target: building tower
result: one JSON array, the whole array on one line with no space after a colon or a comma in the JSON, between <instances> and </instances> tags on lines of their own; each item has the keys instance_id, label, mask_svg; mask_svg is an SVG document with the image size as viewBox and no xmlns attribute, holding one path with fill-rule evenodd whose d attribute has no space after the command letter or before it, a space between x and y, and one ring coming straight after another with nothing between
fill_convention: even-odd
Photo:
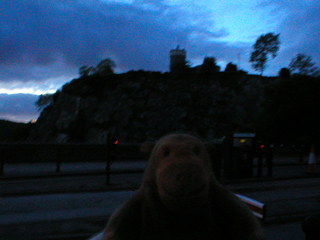
<instances>
[{"instance_id":1,"label":"building tower","mask_svg":"<svg viewBox=\"0 0 320 240\"><path fill-rule=\"evenodd\" d=\"M174 49L170 50L170 72L175 72L183 70L186 68L186 52L184 49L180 49L178 44L177 49Z\"/></svg>"}]
</instances>

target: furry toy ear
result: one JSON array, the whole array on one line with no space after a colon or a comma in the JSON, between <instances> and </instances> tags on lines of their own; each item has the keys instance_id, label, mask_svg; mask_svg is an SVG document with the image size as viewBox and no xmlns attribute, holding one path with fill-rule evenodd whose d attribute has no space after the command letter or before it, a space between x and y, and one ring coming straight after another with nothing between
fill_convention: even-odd
<instances>
[{"instance_id":1,"label":"furry toy ear","mask_svg":"<svg viewBox=\"0 0 320 240\"><path fill-rule=\"evenodd\" d=\"M140 150L139 150L142 155L145 159L149 159L150 156L155 145L155 143L153 142L147 142L143 143L140 147Z\"/></svg>"}]
</instances>

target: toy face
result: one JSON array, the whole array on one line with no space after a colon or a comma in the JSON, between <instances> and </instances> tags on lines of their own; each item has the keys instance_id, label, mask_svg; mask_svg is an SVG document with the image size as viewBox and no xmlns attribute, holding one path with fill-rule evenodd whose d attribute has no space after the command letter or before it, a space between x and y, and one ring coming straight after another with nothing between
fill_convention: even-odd
<instances>
[{"instance_id":1,"label":"toy face","mask_svg":"<svg viewBox=\"0 0 320 240\"><path fill-rule=\"evenodd\" d=\"M205 147L200 143L191 138L189 139L176 139L168 139L162 142L153 153L156 157L157 161L157 167L155 172L157 185L160 199L170 208L178 209L182 209L190 204L199 204L205 200L209 189L209 175L206 162L208 161Z\"/></svg>"}]
</instances>

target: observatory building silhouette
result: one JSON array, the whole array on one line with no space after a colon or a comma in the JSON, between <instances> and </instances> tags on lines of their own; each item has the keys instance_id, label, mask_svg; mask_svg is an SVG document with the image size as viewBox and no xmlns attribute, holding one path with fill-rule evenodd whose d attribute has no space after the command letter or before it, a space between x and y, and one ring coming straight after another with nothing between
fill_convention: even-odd
<instances>
[{"instance_id":1,"label":"observatory building silhouette","mask_svg":"<svg viewBox=\"0 0 320 240\"><path fill-rule=\"evenodd\" d=\"M174 72L182 70L186 68L186 52L184 49L180 49L179 45L174 49L170 50L170 72Z\"/></svg>"}]
</instances>

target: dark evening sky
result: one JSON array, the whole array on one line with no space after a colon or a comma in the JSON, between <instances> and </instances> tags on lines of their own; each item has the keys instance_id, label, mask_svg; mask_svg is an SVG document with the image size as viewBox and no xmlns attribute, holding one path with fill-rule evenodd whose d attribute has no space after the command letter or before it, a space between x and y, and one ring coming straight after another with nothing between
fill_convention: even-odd
<instances>
[{"instance_id":1,"label":"dark evening sky","mask_svg":"<svg viewBox=\"0 0 320 240\"><path fill-rule=\"evenodd\" d=\"M288 67L290 60L298 53L303 53L311 57L319 68L320 62L319 42L320 36L320 2L316 0L218 0L105 0L0 0L0 108L0 118L15 120L23 120L14 116L13 111L15 104L19 104L14 96L6 95L19 93L38 94L55 91L65 83L78 76L78 68L84 65L95 66L103 59L110 58L117 64L115 71L119 73L139 69L164 72L169 70L169 51L179 45L187 51L187 60L194 66L201 64L205 56L214 56L223 71L227 63L232 62L241 69L255 74L250 66L249 59L252 47L258 37L269 32L280 33L280 49L276 58L270 61L263 75L276 76L282 67ZM33 111L38 115L32 102ZM27 106L23 111L29 111Z\"/></svg>"}]
</instances>

